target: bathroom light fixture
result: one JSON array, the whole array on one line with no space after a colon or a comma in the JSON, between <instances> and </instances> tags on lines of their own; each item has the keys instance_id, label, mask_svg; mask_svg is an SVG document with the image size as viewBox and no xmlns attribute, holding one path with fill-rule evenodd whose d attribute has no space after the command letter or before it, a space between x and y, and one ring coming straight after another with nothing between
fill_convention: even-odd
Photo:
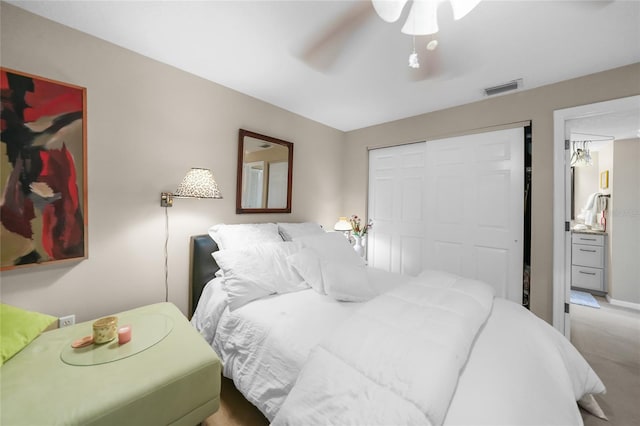
<instances>
[{"instance_id":1,"label":"bathroom light fixture","mask_svg":"<svg viewBox=\"0 0 640 426\"><path fill-rule=\"evenodd\" d=\"M571 167L584 167L593 165L593 161L590 152L589 147L589 143L592 142L588 140L586 141L573 141L573 152L571 158Z\"/></svg>"},{"instance_id":2,"label":"bathroom light fixture","mask_svg":"<svg viewBox=\"0 0 640 426\"><path fill-rule=\"evenodd\" d=\"M162 192L160 202L161 207L173 207L173 198L204 198L221 199L223 198L213 175L209 169L199 168L192 168L186 175L178 186L177 190L173 193L167 192Z\"/></svg>"}]
</instances>

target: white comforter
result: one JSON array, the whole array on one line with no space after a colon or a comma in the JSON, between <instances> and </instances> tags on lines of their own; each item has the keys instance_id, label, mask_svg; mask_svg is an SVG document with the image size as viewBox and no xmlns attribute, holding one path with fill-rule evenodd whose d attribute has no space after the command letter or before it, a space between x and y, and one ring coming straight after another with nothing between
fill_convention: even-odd
<instances>
[{"instance_id":1,"label":"white comforter","mask_svg":"<svg viewBox=\"0 0 640 426\"><path fill-rule=\"evenodd\" d=\"M223 361L225 376L232 378L238 389L271 420L278 414L277 421L285 424L329 424L328 416L306 404L306 422L298 423L291 415L301 409L293 395L303 391L302 374L291 397L287 397L300 373L321 376L330 392L321 394L314 384L311 393L328 403L330 413L350 410L354 398L373 406L386 406L399 395L388 396L381 392L377 398L348 382L338 386L341 365L319 365L321 374L314 374L312 364L306 364L307 357L319 343L328 342L347 324L354 313L370 304L337 302L310 289L258 300L232 312L227 308L225 293L217 279L205 288L192 323L212 345ZM604 386L579 353L560 333L519 305L502 299L495 299L490 315L476 337L443 421L444 425L581 425L582 420L575 401L587 394L604 392ZM375 349L371 355L380 357L381 369L390 369L393 364L405 359L405 353L413 350L412 344L407 348L396 347L392 340L369 337L368 331L353 337L353 341L370 338ZM365 417L354 419L353 424L377 423ZM415 371L427 364L421 360L417 365L409 366L406 371ZM412 412L425 424L423 410L416 408ZM381 293L397 287L395 283L380 289ZM404 313L390 312L391 317L401 317ZM376 330L376 324L370 321L368 330Z\"/></svg>"},{"instance_id":2,"label":"white comforter","mask_svg":"<svg viewBox=\"0 0 640 426\"><path fill-rule=\"evenodd\" d=\"M429 271L410 283L373 300L346 321L334 335L320 343L311 353L289 395L273 421L273 425L305 425L320 424L343 425L453 425L516 425L520 424L581 425L582 420L575 402L585 394L603 392L605 388L593 371L573 347L552 328L516 305L500 299L498 322L514 317L515 333L504 334L504 325L492 324L477 335L491 311L493 296L491 287L485 284ZM533 357L518 356L530 352ZM504 339L514 338L514 345Z\"/></svg>"},{"instance_id":3,"label":"white comforter","mask_svg":"<svg viewBox=\"0 0 640 426\"><path fill-rule=\"evenodd\" d=\"M493 300L493 288L481 282L434 271L426 271L407 284L374 299L348 319L330 339L324 341L313 350L285 403L274 420L273 425L296 425L321 423L341 425L354 424L380 425L399 424L442 424L462 370L477 334L489 315Z\"/></svg>"}]
</instances>

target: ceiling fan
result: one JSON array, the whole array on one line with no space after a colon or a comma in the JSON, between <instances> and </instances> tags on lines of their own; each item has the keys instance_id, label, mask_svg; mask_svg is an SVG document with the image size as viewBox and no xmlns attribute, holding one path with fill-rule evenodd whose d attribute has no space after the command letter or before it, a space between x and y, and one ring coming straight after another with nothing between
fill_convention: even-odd
<instances>
[{"instance_id":1,"label":"ceiling fan","mask_svg":"<svg viewBox=\"0 0 640 426\"><path fill-rule=\"evenodd\" d=\"M306 46L301 55L302 59L311 66L322 71L327 71L331 69L342 52L350 37L372 17L377 16L386 22L393 23L399 20L404 12L406 19L400 32L412 36L413 50L409 57L409 67L414 69L410 76L412 80L418 81L437 75L441 71L438 43L438 8L442 3L450 2L454 20L459 20L471 11L482 0L371 0L371 2L358 2L337 19L310 43ZM427 49L416 51L416 38L420 46L424 45ZM422 68L420 63L419 56L424 59Z\"/></svg>"}]
</instances>

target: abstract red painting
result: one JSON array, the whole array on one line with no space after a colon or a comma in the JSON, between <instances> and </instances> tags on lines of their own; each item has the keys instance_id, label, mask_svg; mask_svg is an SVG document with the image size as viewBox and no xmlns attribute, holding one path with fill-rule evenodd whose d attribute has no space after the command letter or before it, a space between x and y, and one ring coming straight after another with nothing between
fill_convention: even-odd
<instances>
[{"instance_id":1,"label":"abstract red painting","mask_svg":"<svg viewBox=\"0 0 640 426\"><path fill-rule=\"evenodd\" d=\"M0 239L1 269L5 270L25 266L84 259L87 255L86 89L76 86L0 67L1 110L0 117L1 140L0 167L0 184L2 191L0 210Z\"/></svg>"}]
</instances>

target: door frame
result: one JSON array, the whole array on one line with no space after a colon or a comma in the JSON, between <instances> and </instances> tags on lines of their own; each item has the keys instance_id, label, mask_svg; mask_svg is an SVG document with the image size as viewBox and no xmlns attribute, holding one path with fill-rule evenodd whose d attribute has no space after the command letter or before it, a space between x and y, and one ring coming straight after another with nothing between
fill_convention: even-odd
<instances>
[{"instance_id":1,"label":"door frame","mask_svg":"<svg viewBox=\"0 0 640 426\"><path fill-rule=\"evenodd\" d=\"M566 162L565 141L568 137L565 132L565 122L574 119L601 115L617 111L634 109L640 107L640 95L567 108L554 111L554 133L553 158L554 162L553 221L553 286L552 323L554 327L568 338L570 331L570 325L569 314L565 312L566 295L570 285L569 280L570 260L570 232L565 231L565 221L570 220L570 212L567 207L566 200L571 191L570 182L566 178L569 165Z\"/></svg>"}]
</instances>

